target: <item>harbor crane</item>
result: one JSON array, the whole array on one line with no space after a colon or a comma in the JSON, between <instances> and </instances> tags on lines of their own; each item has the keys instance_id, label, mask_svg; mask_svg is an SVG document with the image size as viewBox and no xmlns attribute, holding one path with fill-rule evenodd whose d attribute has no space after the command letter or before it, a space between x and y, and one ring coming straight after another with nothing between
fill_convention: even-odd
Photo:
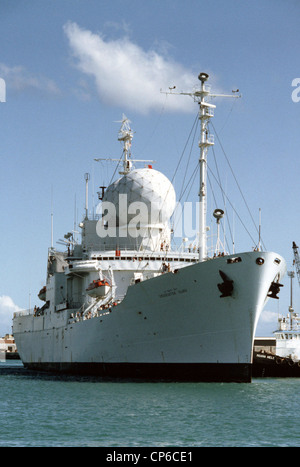
<instances>
[{"instance_id":1,"label":"harbor crane","mask_svg":"<svg viewBox=\"0 0 300 467\"><path fill-rule=\"evenodd\" d=\"M300 260L298 251L298 247L294 241L292 246L294 253L294 263L296 270L297 275L299 284L300 286Z\"/></svg>"}]
</instances>

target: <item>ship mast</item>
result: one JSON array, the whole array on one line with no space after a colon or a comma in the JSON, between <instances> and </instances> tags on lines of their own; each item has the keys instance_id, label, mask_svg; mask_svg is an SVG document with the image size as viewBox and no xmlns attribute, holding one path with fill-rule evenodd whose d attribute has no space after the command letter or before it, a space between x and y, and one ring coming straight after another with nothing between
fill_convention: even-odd
<instances>
[{"instance_id":1,"label":"ship mast","mask_svg":"<svg viewBox=\"0 0 300 467\"><path fill-rule=\"evenodd\" d=\"M199 261L205 260L207 256L207 234L206 236L207 229L206 222L207 200L207 193L206 195L207 185L206 181L207 177L207 155L209 147L215 143L212 135L209 135L208 128L208 123L211 117L213 117L213 109L215 106L206 102L205 98L209 95L209 91L205 85L205 83L209 76L205 73L200 73L199 77L198 77L201 82L201 91L196 94L199 100L199 119L201 123L201 136L199 144L200 152L199 162L200 168L199 200Z\"/></svg>"},{"instance_id":2,"label":"ship mast","mask_svg":"<svg viewBox=\"0 0 300 467\"><path fill-rule=\"evenodd\" d=\"M216 106L207 102L207 98L218 97L225 97L238 98L242 96L234 94L233 95L215 94L210 93L210 86L207 86L206 82L210 76L206 73L200 73L198 78L201 82L201 88L195 91L174 93L171 88L170 91L165 94L175 94L191 96L199 105L200 135L199 147L200 149L199 161L200 169L199 200L199 261L201 262L207 259L207 224L206 220L207 204L207 154L210 146L214 146L214 137L209 133L208 126L208 122L214 115L214 109Z\"/></svg>"},{"instance_id":3,"label":"ship mast","mask_svg":"<svg viewBox=\"0 0 300 467\"><path fill-rule=\"evenodd\" d=\"M289 309L290 317L290 330L293 330L293 316L294 312L293 305L293 279L295 275L294 271L288 271L287 274L290 278L290 305L288 311Z\"/></svg>"},{"instance_id":4,"label":"ship mast","mask_svg":"<svg viewBox=\"0 0 300 467\"><path fill-rule=\"evenodd\" d=\"M135 159L131 159L131 144L133 137L133 131L130 127L130 120L123 114L121 125L118 135L118 141L123 142L123 156L121 159L103 158L94 158L94 161L98 162L103 161L115 161L123 163L123 170L119 170L119 174L123 175L127 175L131 170L132 166L132 162L149 162L154 163L157 161L153 160Z\"/></svg>"},{"instance_id":5,"label":"ship mast","mask_svg":"<svg viewBox=\"0 0 300 467\"><path fill-rule=\"evenodd\" d=\"M123 172L120 172L120 174L125 174L129 173L132 165L131 161L129 160L131 157L131 144L133 137L133 132L130 127L130 122L124 114L121 127L119 131L118 140L123 143Z\"/></svg>"}]
</instances>

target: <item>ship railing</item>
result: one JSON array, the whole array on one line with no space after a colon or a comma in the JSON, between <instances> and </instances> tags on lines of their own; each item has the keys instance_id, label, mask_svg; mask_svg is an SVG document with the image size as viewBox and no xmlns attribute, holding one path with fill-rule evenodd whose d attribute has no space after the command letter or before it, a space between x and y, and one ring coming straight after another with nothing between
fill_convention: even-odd
<instances>
[{"instance_id":1,"label":"ship railing","mask_svg":"<svg viewBox=\"0 0 300 467\"><path fill-rule=\"evenodd\" d=\"M89 249L89 260L107 260L124 259L131 260L133 259L138 260L142 259L147 260L163 260L165 261L169 259L172 261L182 260L183 261L192 261L198 258L197 249L192 248L188 248L183 251L170 250L166 251L163 250L159 251L154 251L146 250L140 251L129 249L118 249L114 250L111 248L104 248L99 251L96 246L90 246Z\"/></svg>"},{"instance_id":2,"label":"ship railing","mask_svg":"<svg viewBox=\"0 0 300 467\"><path fill-rule=\"evenodd\" d=\"M35 309L31 308L26 310L21 310L13 313L13 318L15 318L21 316L31 315L34 314L34 310Z\"/></svg>"},{"instance_id":3,"label":"ship railing","mask_svg":"<svg viewBox=\"0 0 300 467\"><path fill-rule=\"evenodd\" d=\"M88 249L89 258L85 261L96 260L113 260L117 259L128 260L161 260L165 261L169 260L174 261L185 261L189 262L198 260L199 256L199 248L195 245L191 244L191 245L182 247L174 248L167 250L158 250L154 251L150 250L136 250L124 248L114 249L109 246L102 246L100 251L97 245L90 245ZM208 254L208 259L215 257L215 246L208 246L207 250ZM221 256L226 256L231 253L224 251ZM80 261L81 261L81 258L73 258Z\"/></svg>"}]
</instances>

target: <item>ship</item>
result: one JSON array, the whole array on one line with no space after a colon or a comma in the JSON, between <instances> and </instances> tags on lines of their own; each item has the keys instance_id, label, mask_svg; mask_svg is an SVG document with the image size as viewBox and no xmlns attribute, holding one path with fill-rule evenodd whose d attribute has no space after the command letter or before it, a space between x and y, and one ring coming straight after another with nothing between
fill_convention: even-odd
<instances>
[{"instance_id":1,"label":"ship","mask_svg":"<svg viewBox=\"0 0 300 467\"><path fill-rule=\"evenodd\" d=\"M293 304L293 280L295 276L295 271L288 271L288 275L290 278L290 304L288 308L288 313L284 316L278 316L278 328L273 332L276 339L276 355L280 357L289 358L295 363L300 363L300 316L295 310ZM296 251L295 255L298 256L298 248L293 241L293 247ZM298 261L298 276L299 278L299 259Z\"/></svg>"},{"instance_id":2,"label":"ship","mask_svg":"<svg viewBox=\"0 0 300 467\"><path fill-rule=\"evenodd\" d=\"M293 280L295 276L295 272L291 270L286 273L290 279L290 302L287 314L278 316L277 329L273 332L274 338L269 340L274 342L272 348L266 349L262 347L258 349L254 347L253 364L253 376L264 377L300 377L300 315L295 311L293 303ZM292 245L294 256L294 260L293 265L295 266L299 284L300 286L300 260L298 251L298 247L294 241ZM265 340L262 337L261 341Z\"/></svg>"},{"instance_id":3,"label":"ship","mask_svg":"<svg viewBox=\"0 0 300 467\"><path fill-rule=\"evenodd\" d=\"M212 94L207 72L198 75L200 83L192 91L177 93L192 97L198 108L197 114L200 130L198 165L200 176L198 208L199 228L196 246L187 248L184 238L182 248L173 248L171 220L176 204L175 189L169 179L150 164L140 168L134 168L131 147L133 135L129 120L124 115L118 137L123 149L119 159L120 177L99 192L99 208L96 215L91 218L88 211L88 188L89 174L85 174L86 190L85 212L79 226L81 230L81 241L75 241L73 231L64 236L68 251L58 251L51 242L48 252L46 286L39 295L45 299L42 308L15 313L13 320L13 333L22 362L27 369L72 374L96 375L101 378L158 381L251 382L254 337L258 319L268 299L278 299L286 269L285 259L278 254L253 247L247 252L208 254L207 197L207 154L214 141L209 129L209 123L214 114L213 98L228 95ZM224 214L223 210L216 208L214 212L218 227ZM169 94L177 92L170 88Z\"/></svg>"},{"instance_id":4,"label":"ship","mask_svg":"<svg viewBox=\"0 0 300 467\"><path fill-rule=\"evenodd\" d=\"M8 334L7 333L4 337L0 338L0 362L12 359L19 359L19 354L18 354L16 346L15 341L12 335Z\"/></svg>"}]
</instances>

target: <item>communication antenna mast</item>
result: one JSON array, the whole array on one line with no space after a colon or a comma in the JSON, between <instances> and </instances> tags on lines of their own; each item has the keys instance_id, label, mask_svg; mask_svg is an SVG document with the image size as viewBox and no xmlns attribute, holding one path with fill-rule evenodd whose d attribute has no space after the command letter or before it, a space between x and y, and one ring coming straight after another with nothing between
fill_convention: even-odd
<instances>
[{"instance_id":1,"label":"communication antenna mast","mask_svg":"<svg viewBox=\"0 0 300 467\"><path fill-rule=\"evenodd\" d=\"M292 246L294 253L294 264L296 268L296 271L298 279L299 284L300 286L300 260L298 251L298 247L294 241Z\"/></svg>"},{"instance_id":2,"label":"communication antenna mast","mask_svg":"<svg viewBox=\"0 0 300 467\"><path fill-rule=\"evenodd\" d=\"M169 91L163 93L168 94L188 95L192 97L195 102L199 104L199 119L201 123L201 131L199 144L200 152L199 162L200 166L199 206L199 262L203 261L207 259L207 226L206 222L207 200L207 187L206 183L207 175L207 155L209 147L214 145L214 137L209 133L208 126L208 122L214 115L214 109L216 106L207 102L206 98L221 97L239 98L241 95L234 94L230 95L220 94L212 94L210 91L210 86L205 85L209 77L208 73L200 73L198 78L201 82L201 88L191 92L174 92L171 87ZM232 92L234 93L238 92L238 90Z\"/></svg>"},{"instance_id":3,"label":"communication antenna mast","mask_svg":"<svg viewBox=\"0 0 300 467\"><path fill-rule=\"evenodd\" d=\"M130 127L130 120L123 114L122 124L120 130L119 129L118 141L124 142L123 143L123 174L125 174L129 172L132 166L132 162L129 160L131 157L131 144L133 137L133 132L131 128Z\"/></svg>"},{"instance_id":4,"label":"communication antenna mast","mask_svg":"<svg viewBox=\"0 0 300 467\"><path fill-rule=\"evenodd\" d=\"M51 186L51 249L53 249L53 186Z\"/></svg>"},{"instance_id":5,"label":"communication antenna mast","mask_svg":"<svg viewBox=\"0 0 300 467\"><path fill-rule=\"evenodd\" d=\"M131 159L131 144L133 137L133 133L134 133L130 127L130 120L123 114L122 122L119 132L118 137L118 141L123 142L123 156L121 159L101 158L93 158L97 162L105 160L108 161L112 161L123 162L123 170L118 172L122 175L127 175L131 170L132 162L149 162L154 163L157 161L151 160L145 160Z\"/></svg>"},{"instance_id":6,"label":"communication antenna mast","mask_svg":"<svg viewBox=\"0 0 300 467\"><path fill-rule=\"evenodd\" d=\"M86 172L84 177L86 182L86 187L85 204L85 210L86 212L85 219L88 219L88 182L90 178L90 174Z\"/></svg>"},{"instance_id":7,"label":"communication antenna mast","mask_svg":"<svg viewBox=\"0 0 300 467\"><path fill-rule=\"evenodd\" d=\"M259 235L258 250L259 252L261 249L261 208L259 208Z\"/></svg>"}]
</instances>

